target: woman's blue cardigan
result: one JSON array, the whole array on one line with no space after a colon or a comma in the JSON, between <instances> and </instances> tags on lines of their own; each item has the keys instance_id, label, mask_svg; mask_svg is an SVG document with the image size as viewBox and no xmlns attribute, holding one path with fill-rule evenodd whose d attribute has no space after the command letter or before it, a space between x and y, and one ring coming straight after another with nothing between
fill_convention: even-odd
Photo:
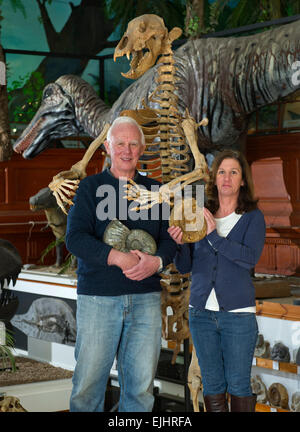
<instances>
[{"instance_id":1,"label":"woman's blue cardigan","mask_svg":"<svg viewBox=\"0 0 300 432\"><path fill-rule=\"evenodd\" d=\"M263 250L265 237L265 224L264 217L261 211L257 209L243 214L236 224L225 238L218 235L217 230L213 231L201 240L193 244L185 244L179 247L174 261L179 272L183 274L191 272L192 276L190 301L190 305L202 311L212 288L215 289L217 299L221 310L229 311L235 309L247 307L255 305L255 291L251 276L251 271L258 261Z\"/></svg>"}]
</instances>

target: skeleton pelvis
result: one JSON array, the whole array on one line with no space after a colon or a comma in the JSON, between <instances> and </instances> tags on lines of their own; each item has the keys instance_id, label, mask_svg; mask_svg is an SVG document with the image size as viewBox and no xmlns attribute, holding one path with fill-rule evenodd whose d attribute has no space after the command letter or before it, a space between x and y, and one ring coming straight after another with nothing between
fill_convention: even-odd
<instances>
[{"instance_id":1,"label":"skeleton pelvis","mask_svg":"<svg viewBox=\"0 0 300 432\"><path fill-rule=\"evenodd\" d=\"M170 226L180 226L183 232L183 236L182 240L186 243L193 243L202 239L206 234L206 222L203 213L203 207L199 207L195 198L191 197L179 201L175 203L173 208L171 212L169 223Z\"/></svg>"}]
</instances>

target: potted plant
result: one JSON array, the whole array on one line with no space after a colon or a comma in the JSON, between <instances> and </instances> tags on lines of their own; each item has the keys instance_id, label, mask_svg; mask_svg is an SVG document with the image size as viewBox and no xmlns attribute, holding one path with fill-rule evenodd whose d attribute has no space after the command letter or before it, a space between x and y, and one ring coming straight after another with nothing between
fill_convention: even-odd
<instances>
[{"instance_id":1,"label":"potted plant","mask_svg":"<svg viewBox=\"0 0 300 432\"><path fill-rule=\"evenodd\" d=\"M5 329L5 326L3 322L0 322L4 326L0 328L3 329L2 333L4 333L4 336L0 342L0 370L4 371L4 370L8 369L7 362L7 360L10 364L10 368L12 372L16 372L16 364L14 355L12 354L12 350L14 346L14 339L10 330Z\"/></svg>"}]
</instances>

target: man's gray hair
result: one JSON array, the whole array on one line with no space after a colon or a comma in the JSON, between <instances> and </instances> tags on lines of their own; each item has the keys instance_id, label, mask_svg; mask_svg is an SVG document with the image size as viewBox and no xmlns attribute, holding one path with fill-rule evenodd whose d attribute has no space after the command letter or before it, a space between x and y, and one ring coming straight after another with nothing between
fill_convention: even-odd
<instances>
[{"instance_id":1,"label":"man's gray hair","mask_svg":"<svg viewBox=\"0 0 300 432\"><path fill-rule=\"evenodd\" d=\"M109 129L107 135L107 140L110 144L111 140L111 137L113 129L114 128L120 124L131 124L135 126L139 130L141 137L141 143L144 147L145 145L145 137L142 129L138 123L132 117L126 116L120 116L115 119Z\"/></svg>"}]
</instances>

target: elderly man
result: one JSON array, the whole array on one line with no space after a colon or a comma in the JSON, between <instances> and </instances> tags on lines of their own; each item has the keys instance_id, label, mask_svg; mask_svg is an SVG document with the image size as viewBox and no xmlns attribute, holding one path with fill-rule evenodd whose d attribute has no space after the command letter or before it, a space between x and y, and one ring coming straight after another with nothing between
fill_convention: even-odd
<instances>
[{"instance_id":1,"label":"elderly man","mask_svg":"<svg viewBox=\"0 0 300 432\"><path fill-rule=\"evenodd\" d=\"M152 411L154 399L152 389L160 352L161 340L160 281L158 273L163 267L171 262L176 252L176 244L167 233L168 221L163 219L159 205L158 217L151 217L152 213L147 210L142 217L132 217L129 202L123 198L123 184L130 178L148 189L159 183L138 173L135 167L144 150L145 142L142 130L134 120L128 117L118 117L109 129L105 146L111 158L111 168L82 180L68 218L66 241L67 248L78 258L77 313L77 335L75 351L76 365L73 378L73 387L70 404L70 411L103 411L106 387L113 361L117 357L118 378L120 386L119 411L124 412ZM120 218L122 222L129 230L142 229L153 237L157 245L156 254L152 255L137 250L122 252L103 242L103 234L111 219Z\"/></svg>"}]
</instances>

